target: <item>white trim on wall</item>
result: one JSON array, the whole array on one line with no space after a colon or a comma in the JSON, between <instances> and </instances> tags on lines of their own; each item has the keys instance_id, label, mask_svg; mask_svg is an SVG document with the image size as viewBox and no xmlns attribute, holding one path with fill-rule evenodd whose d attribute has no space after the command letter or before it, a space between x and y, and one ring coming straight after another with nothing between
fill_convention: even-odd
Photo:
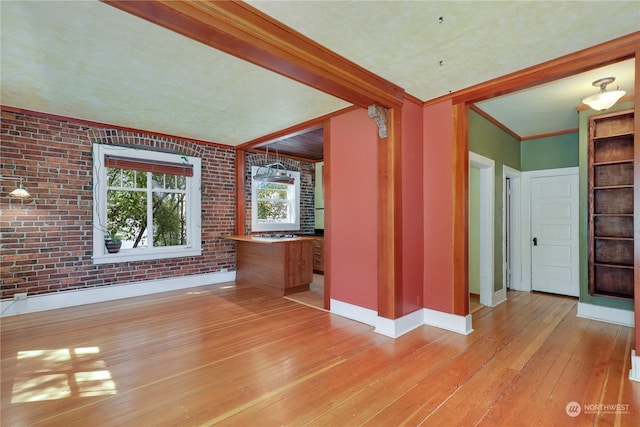
<instances>
[{"instance_id":1,"label":"white trim on wall","mask_svg":"<svg viewBox=\"0 0 640 427\"><path fill-rule=\"evenodd\" d=\"M337 300L331 298L330 303L330 312L337 315L369 325L374 326L378 316L376 310L369 309L352 304Z\"/></svg>"},{"instance_id":2,"label":"white trim on wall","mask_svg":"<svg viewBox=\"0 0 640 427\"><path fill-rule=\"evenodd\" d=\"M175 278L143 281L127 284L107 286L71 291L31 296L23 300L4 299L0 301L1 317L69 307L87 304L102 302L177 290L235 281L235 271L184 276Z\"/></svg>"},{"instance_id":3,"label":"white trim on wall","mask_svg":"<svg viewBox=\"0 0 640 427\"><path fill-rule=\"evenodd\" d=\"M640 382L640 356L636 355L635 350L631 350L631 368L629 374L629 379L635 381Z\"/></svg>"},{"instance_id":4,"label":"white trim on wall","mask_svg":"<svg viewBox=\"0 0 640 427\"><path fill-rule=\"evenodd\" d=\"M451 314L425 308L423 310L424 320L424 324L455 332L460 334L467 335L473 332L472 323L472 318L471 314L464 316Z\"/></svg>"},{"instance_id":5,"label":"white trim on wall","mask_svg":"<svg viewBox=\"0 0 640 427\"><path fill-rule=\"evenodd\" d=\"M421 309L415 311L397 319L389 319L378 316L376 322L374 331L378 333L392 338L396 338L421 326L424 324L424 316Z\"/></svg>"},{"instance_id":6,"label":"white trim on wall","mask_svg":"<svg viewBox=\"0 0 640 427\"><path fill-rule=\"evenodd\" d=\"M506 181L508 177L511 183L510 230L511 244L510 248L511 262L511 289L516 290L522 290L522 173L505 165L503 165L503 236L502 246L503 256L503 288L504 294L503 298L506 299L506 262L504 262L506 255L505 251L506 245L507 226L506 221Z\"/></svg>"},{"instance_id":7,"label":"white trim on wall","mask_svg":"<svg viewBox=\"0 0 640 427\"><path fill-rule=\"evenodd\" d=\"M486 306L492 307L496 304L493 298L494 292L493 288L494 276L494 242L495 230L494 221L495 199L495 161L473 152L469 152L469 162L470 166L478 168L480 172L480 261L480 303Z\"/></svg>"},{"instance_id":8,"label":"white trim on wall","mask_svg":"<svg viewBox=\"0 0 640 427\"><path fill-rule=\"evenodd\" d=\"M634 312L632 311L580 302L578 302L577 311L577 317L585 318L605 322L629 327L633 328L635 323L634 318Z\"/></svg>"},{"instance_id":9,"label":"white trim on wall","mask_svg":"<svg viewBox=\"0 0 640 427\"><path fill-rule=\"evenodd\" d=\"M372 326L375 332L392 338L396 338L412 330L424 325L431 326L462 334L467 335L473 332L471 315L461 316L425 308L415 311L397 319L389 319L378 316L375 310L365 308L337 300L331 298L331 313Z\"/></svg>"}]
</instances>

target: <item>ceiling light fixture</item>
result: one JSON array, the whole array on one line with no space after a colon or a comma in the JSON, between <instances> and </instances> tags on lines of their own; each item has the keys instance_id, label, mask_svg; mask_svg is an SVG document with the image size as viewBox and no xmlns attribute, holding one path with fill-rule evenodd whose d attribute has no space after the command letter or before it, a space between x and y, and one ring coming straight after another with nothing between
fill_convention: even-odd
<instances>
[{"instance_id":1,"label":"ceiling light fixture","mask_svg":"<svg viewBox=\"0 0 640 427\"><path fill-rule=\"evenodd\" d=\"M286 168L279 160L277 149L277 142L276 144L276 162L262 166L260 166L253 177L253 179L260 182L264 182L288 184L295 184L295 179ZM265 160L268 161L268 145L266 146Z\"/></svg>"},{"instance_id":2,"label":"ceiling light fixture","mask_svg":"<svg viewBox=\"0 0 640 427\"><path fill-rule=\"evenodd\" d=\"M598 93L587 97L583 99L583 103L595 110L602 111L606 110L612 107L626 92L618 88L614 91L606 91L606 86L614 82L616 77L606 77L595 81L591 84L595 87L600 87L601 91Z\"/></svg>"}]
</instances>

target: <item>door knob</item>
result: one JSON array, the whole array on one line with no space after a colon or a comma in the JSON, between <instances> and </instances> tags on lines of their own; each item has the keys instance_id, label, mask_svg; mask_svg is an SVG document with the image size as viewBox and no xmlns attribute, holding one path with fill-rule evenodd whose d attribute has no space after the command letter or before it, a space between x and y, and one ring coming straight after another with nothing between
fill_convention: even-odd
<instances>
[{"instance_id":1,"label":"door knob","mask_svg":"<svg viewBox=\"0 0 640 427\"><path fill-rule=\"evenodd\" d=\"M533 241L534 246L537 246L537 237L535 237L534 236Z\"/></svg>"}]
</instances>

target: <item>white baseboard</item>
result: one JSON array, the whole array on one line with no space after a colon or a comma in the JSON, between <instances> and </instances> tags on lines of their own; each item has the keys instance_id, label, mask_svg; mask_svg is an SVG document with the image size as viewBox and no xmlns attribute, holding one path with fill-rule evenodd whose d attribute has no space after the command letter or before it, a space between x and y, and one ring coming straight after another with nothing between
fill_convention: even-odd
<instances>
[{"instance_id":1,"label":"white baseboard","mask_svg":"<svg viewBox=\"0 0 640 427\"><path fill-rule=\"evenodd\" d=\"M640 356L636 355L635 350L631 350L631 368L629 374L629 379L635 381L640 382Z\"/></svg>"},{"instance_id":2,"label":"white baseboard","mask_svg":"<svg viewBox=\"0 0 640 427\"><path fill-rule=\"evenodd\" d=\"M374 331L383 335L396 338L420 326L425 325L432 326L462 334L467 335L473 332L471 322L472 318L471 315L461 316L429 309L424 309L415 311L397 319L389 319L378 316L376 311L340 301L331 298L331 313L363 323L374 327Z\"/></svg>"},{"instance_id":3,"label":"white baseboard","mask_svg":"<svg viewBox=\"0 0 640 427\"><path fill-rule=\"evenodd\" d=\"M368 309L352 304L333 299L330 299L330 313L338 315L353 320L372 326L376 326L377 313L375 310Z\"/></svg>"},{"instance_id":4,"label":"white baseboard","mask_svg":"<svg viewBox=\"0 0 640 427\"><path fill-rule=\"evenodd\" d=\"M577 308L577 317L585 318L595 320L631 327L634 327L634 312L632 311L625 310L590 304L579 302Z\"/></svg>"},{"instance_id":5,"label":"white baseboard","mask_svg":"<svg viewBox=\"0 0 640 427\"><path fill-rule=\"evenodd\" d=\"M493 293L492 302L493 303L492 307L494 307L506 301L507 300L506 295L506 289L504 288L502 289Z\"/></svg>"},{"instance_id":6,"label":"white baseboard","mask_svg":"<svg viewBox=\"0 0 640 427\"><path fill-rule=\"evenodd\" d=\"M127 284L107 286L32 296L24 300L5 299L0 301L0 317L82 305L139 296L220 283L235 281L235 271L185 276L176 278L143 281Z\"/></svg>"},{"instance_id":7,"label":"white baseboard","mask_svg":"<svg viewBox=\"0 0 640 427\"><path fill-rule=\"evenodd\" d=\"M465 335L467 335L473 332L472 323L472 318L470 314L465 316L456 315L425 308L423 310L424 320L424 324L440 328Z\"/></svg>"},{"instance_id":8,"label":"white baseboard","mask_svg":"<svg viewBox=\"0 0 640 427\"><path fill-rule=\"evenodd\" d=\"M389 319L381 317L377 317L374 331L381 334L392 338L396 338L406 333L423 325L424 316L420 309L396 319Z\"/></svg>"}]
</instances>

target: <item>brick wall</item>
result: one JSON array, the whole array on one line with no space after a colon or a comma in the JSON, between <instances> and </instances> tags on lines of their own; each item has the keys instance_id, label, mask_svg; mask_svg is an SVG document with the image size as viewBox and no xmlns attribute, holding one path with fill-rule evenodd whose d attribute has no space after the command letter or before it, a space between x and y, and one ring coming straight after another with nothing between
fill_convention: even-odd
<instances>
[{"instance_id":1,"label":"brick wall","mask_svg":"<svg viewBox=\"0 0 640 427\"><path fill-rule=\"evenodd\" d=\"M315 163L299 161L284 157L280 157L279 160L285 167L288 170L299 172L301 181L300 192L301 203L300 206L300 230L295 234L313 234L315 227ZM276 161L276 156L269 155L269 160L265 160L265 155L261 154L245 152L245 219L246 234L251 234L251 167L269 164ZM291 231L287 231L284 233L291 233Z\"/></svg>"},{"instance_id":2,"label":"brick wall","mask_svg":"<svg viewBox=\"0 0 640 427\"><path fill-rule=\"evenodd\" d=\"M235 251L233 242L222 239L221 235L233 234L235 225L235 153L233 149L151 134L100 128L40 115L25 114L2 109L0 159L0 207L1 211L0 234L0 289L2 298L9 298L15 293L27 292L31 295L214 272L222 268L235 269ZM141 145L167 150L174 150L202 158L202 255L197 257L98 265L92 265L92 142L98 141ZM27 203L8 198L7 194L15 187L16 182L5 177L22 177L24 187L33 195L33 201Z\"/></svg>"}]
</instances>

